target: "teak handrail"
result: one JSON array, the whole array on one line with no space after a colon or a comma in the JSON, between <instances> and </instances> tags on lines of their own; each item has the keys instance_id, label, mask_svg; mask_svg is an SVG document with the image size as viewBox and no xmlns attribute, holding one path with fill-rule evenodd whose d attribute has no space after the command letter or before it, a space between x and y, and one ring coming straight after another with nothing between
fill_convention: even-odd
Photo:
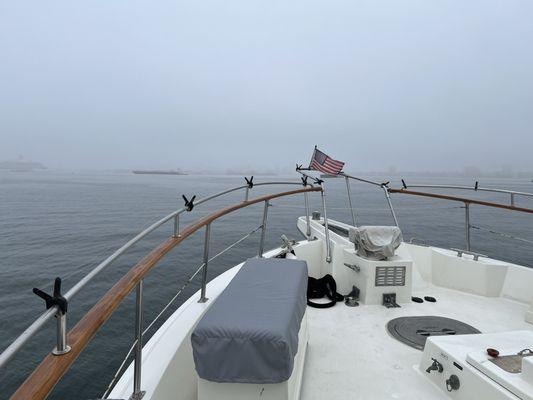
<instances>
[{"instance_id":1,"label":"teak handrail","mask_svg":"<svg viewBox=\"0 0 533 400\"><path fill-rule=\"evenodd\" d=\"M414 191L403 189L393 189L388 189L389 193L397 193L413 195L418 196L427 197L452 201L462 202L466 204L474 204L491 207L497 208L528 213L533 213L533 209L526 208L485 201L466 198L446 195L424 192Z\"/></svg>"},{"instance_id":2,"label":"teak handrail","mask_svg":"<svg viewBox=\"0 0 533 400\"><path fill-rule=\"evenodd\" d=\"M189 225L181 231L179 237L171 237L150 252L125 274L78 322L69 332L67 338L71 351L60 356L48 354L32 373L22 384L12 396L11 399L45 399L74 362L96 333L110 317L125 298L164 256L188 237L203 227L223 216L239 209L255 204L286 196L309 192L320 192L322 187L305 187L300 189L272 194L234 204L204 217Z\"/></svg>"}]
</instances>

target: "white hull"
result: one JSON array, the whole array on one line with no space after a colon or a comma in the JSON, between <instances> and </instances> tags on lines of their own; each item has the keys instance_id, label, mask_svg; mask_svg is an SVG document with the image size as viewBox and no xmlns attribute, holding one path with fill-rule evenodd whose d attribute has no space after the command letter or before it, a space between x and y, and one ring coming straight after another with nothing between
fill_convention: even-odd
<instances>
[{"instance_id":1,"label":"white hull","mask_svg":"<svg viewBox=\"0 0 533 400\"><path fill-rule=\"evenodd\" d=\"M401 316L433 315L454 318L472 325L484 333L533 330L533 269L483 257L475 262L468 254L458 258L456 252L439 248L403 243L398 250L398 256L412 261L412 294L419 297L432 296L438 299L436 303L402 302L401 308L388 308L375 304L362 304L355 309L339 304L328 310L307 308L309 340L302 381L300 398L305 400L324 399L398 399L415 400L463 398L461 392L448 393L437 375L421 372L427 365L427 355L392 338L385 328L388 321ZM195 370L190 339L191 331L207 309L237 273L241 264L224 273L209 283L207 289L209 302L198 304L199 292L191 297L165 322L143 348L142 381L146 399L198 400L198 377ZM330 232L332 248L332 263L325 262L326 250L323 225L316 221L311 221L312 234L317 240L300 242L294 249L298 258L307 261L310 276L319 277L330 272L337 279L339 293L347 294L354 283L356 273L343 265L346 257L345 250L352 247L345 238ZM133 381L133 363L126 371L108 398L129 398ZM497 384L499 396L487 394L484 399L520 399ZM299 218L298 227L305 233L305 218ZM277 249L265 254L269 258L278 253ZM480 375L480 382L495 383ZM220 397L213 395L212 399L232 397ZM462 385L469 385L468 378Z\"/></svg>"}]
</instances>

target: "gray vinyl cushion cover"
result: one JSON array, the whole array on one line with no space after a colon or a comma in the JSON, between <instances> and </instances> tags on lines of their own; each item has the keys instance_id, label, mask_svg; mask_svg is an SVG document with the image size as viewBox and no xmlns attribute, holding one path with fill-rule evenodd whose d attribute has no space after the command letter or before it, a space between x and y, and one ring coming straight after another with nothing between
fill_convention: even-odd
<instances>
[{"instance_id":1,"label":"gray vinyl cushion cover","mask_svg":"<svg viewBox=\"0 0 533 400\"><path fill-rule=\"evenodd\" d=\"M268 383L279 383L287 380L292 374L294 359L298 349L298 335L302 319L306 309L307 265L305 261L281 259L249 259L243 266L199 322L191 336L193 355L197 373L201 378L216 382L251 383L261 384Z\"/></svg>"}]
</instances>

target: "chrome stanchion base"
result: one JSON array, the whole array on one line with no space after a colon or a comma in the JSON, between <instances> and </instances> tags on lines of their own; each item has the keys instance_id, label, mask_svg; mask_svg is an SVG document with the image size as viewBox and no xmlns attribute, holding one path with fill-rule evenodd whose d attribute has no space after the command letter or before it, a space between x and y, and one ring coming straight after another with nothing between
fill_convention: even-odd
<instances>
[{"instance_id":1,"label":"chrome stanchion base","mask_svg":"<svg viewBox=\"0 0 533 400\"><path fill-rule=\"evenodd\" d=\"M67 345L64 350L58 350L57 347L52 350L52 354L56 356L62 355L67 353L71 351L71 347Z\"/></svg>"},{"instance_id":2,"label":"chrome stanchion base","mask_svg":"<svg viewBox=\"0 0 533 400\"><path fill-rule=\"evenodd\" d=\"M146 392L144 391L140 391L142 392L134 393L130 396L129 400L141 400L144 396Z\"/></svg>"}]
</instances>

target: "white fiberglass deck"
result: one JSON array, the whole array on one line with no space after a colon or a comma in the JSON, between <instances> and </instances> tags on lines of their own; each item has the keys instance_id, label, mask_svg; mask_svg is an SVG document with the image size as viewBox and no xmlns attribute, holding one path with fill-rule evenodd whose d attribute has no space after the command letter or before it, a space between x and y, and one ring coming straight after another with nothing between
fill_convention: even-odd
<instances>
[{"instance_id":1,"label":"white fiberglass deck","mask_svg":"<svg viewBox=\"0 0 533 400\"><path fill-rule=\"evenodd\" d=\"M475 327L484 333L517 330L532 330L532 325L524 322L524 316L528 308L525 304L502 298L489 298L465 293L453 290L430 286L425 290L414 294L418 296L432 296L438 299L436 303L418 303L402 304L401 308L386 309L382 306L375 305L350 308L341 303L330 309L318 309L308 308L309 333L310 336L303 382L301 400L342 399L407 399L411 400L444 399L450 398L440 389L436 387L417 370L423 352L406 345L391 337L386 329L387 322L394 318L404 316L433 315L458 319Z\"/></svg>"},{"instance_id":2,"label":"white fiberglass deck","mask_svg":"<svg viewBox=\"0 0 533 400\"><path fill-rule=\"evenodd\" d=\"M533 279L533 269L485 258L475 262L471 256L458 257L455 252L432 247L403 244L398 250L401 259L413 260L412 283L413 296L431 296L437 298L437 303L404 301L399 308L388 309L384 306L363 304L358 307L347 307L342 302L329 309L307 308L309 339L302 382L300 400L345 399L393 399L419 400L456 398L433 383L425 372L419 372L418 366L422 359L423 353L396 340L387 331L387 323L394 318L405 316L440 316L459 320L487 333L528 330L533 331L533 297L530 289ZM207 290L210 302L198 304L199 292L187 300L163 325L143 348L143 388L146 392L145 399L196 400L198 379L194 366L190 341L191 331L206 310L224 289L238 271L239 265L222 274L209 283ZM313 222L313 234L316 240L303 241L294 247L297 258L307 261L309 276L320 277L330 273L336 277L338 291L349 293L358 273L345 266L345 261L353 259L353 246L345 238L332 234L333 259L331 263L325 262L325 245L319 223ZM128 398L132 387L133 365L129 366L109 398ZM280 249L265 253L266 258L274 256ZM362 268L359 276L365 275ZM424 370L430 365L422 365Z\"/></svg>"}]
</instances>

